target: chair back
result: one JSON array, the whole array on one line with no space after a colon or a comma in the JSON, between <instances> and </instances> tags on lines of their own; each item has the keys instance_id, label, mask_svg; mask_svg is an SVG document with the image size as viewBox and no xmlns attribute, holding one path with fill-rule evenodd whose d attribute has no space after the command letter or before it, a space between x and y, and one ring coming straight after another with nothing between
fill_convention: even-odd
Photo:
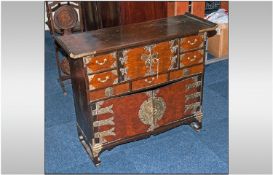
<instances>
[{"instance_id":1,"label":"chair back","mask_svg":"<svg viewBox=\"0 0 273 175\"><path fill-rule=\"evenodd\" d=\"M83 28L82 11L80 2L71 1L69 2L64 2L56 1L50 2L46 1L46 9L47 13L48 21L46 22L50 30L50 33L54 35L67 35L76 32L83 32Z\"/></svg>"}]
</instances>

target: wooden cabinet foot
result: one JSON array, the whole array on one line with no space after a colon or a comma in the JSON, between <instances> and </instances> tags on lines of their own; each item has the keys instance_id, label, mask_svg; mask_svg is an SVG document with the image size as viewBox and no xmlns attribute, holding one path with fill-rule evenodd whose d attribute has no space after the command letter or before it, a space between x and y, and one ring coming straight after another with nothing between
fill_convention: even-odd
<instances>
[{"instance_id":1,"label":"wooden cabinet foot","mask_svg":"<svg viewBox=\"0 0 273 175\"><path fill-rule=\"evenodd\" d=\"M100 157L99 159L99 155L102 150L102 145L97 143L94 144L94 142L92 145L87 142L84 136L82 131L79 126L77 126L78 134L79 139L81 143L85 149L89 156L93 162L95 166L99 166L101 162Z\"/></svg>"}]
</instances>

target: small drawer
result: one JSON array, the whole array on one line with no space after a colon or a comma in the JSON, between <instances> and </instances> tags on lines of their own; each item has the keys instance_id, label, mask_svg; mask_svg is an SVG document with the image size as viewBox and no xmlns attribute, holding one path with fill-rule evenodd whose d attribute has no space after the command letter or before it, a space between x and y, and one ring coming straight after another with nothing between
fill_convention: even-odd
<instances>
[{"instance_id":1,"label":"small drawer","mask_svg":"<svg viewBox=\"0 0 273 175\"><path fill-rule=\"evenodd\" d=\"M204 64L199 64L201 65L197 65L192 67L181 69L176 71L170 72L170 80L173 80L188 76L190 76L196 74L203 73L204 66L202 65Z\"/></svg>"},{"instance_id":2,"label":"small drawer","mask_svg":"<svg viewBox=\"0 0 273 175\"><path fill-rule=\"evenodd\" d=\"M180 66L181 68L186 66L190 66L196 64L202 63L203 61L203 56L204 51L202 50L196 50L198 51L188 52L180 55Z\"/></svg>"},{"instance_id":3,"label":"small drawer","mask_svg":"<svg viewBox=\"0 0 273 175\"><path fill-rule=\"evenodd\" d=\"M129 83L125 83L127 84L122 84L111 87L109 87L102 89L89 92L89 99L90 101L94 101L109 97L116 96L114 95L119 95L124 93L129 92Z\"/></svg>"},{"instance_id":4,"label":"small drawer","mask_svg":"<svg viewBox=\"0 0 273 175\"><path fill-rule=\"evenodd\" d=\"M106 72L90 75L88 75L89 85L89 90L92 90L109 86L111 86L118 83L118 78L117 71L115 70L111 70L113 71Z\"/></svg>"},{"instance_id":5,"label":"small drawer","mask_svg":"<svg viewBox=\"0 0 273 175\"><path fill-rule=\"evenodd\" d=\"M83 58L84 64L87 70L87 73L90 74L94 73L95 72L102 71L114 68L116 68L117 63L116 58L116 52L113 52L108 54L92 57L85 57Z\"/></svg>"},{"instance_id":6,"label":"small drawer","mask_svg":"<svg viewBox=\"0 0 273 175\"><path fill-rule=\"evenodd\" d=\"M183 38L180 41L180 47L182 52L184 52L190 50L197 49L203 47L204 43L204 36L202 35L194 35L196 36L191 36Z\"/></svg>"},{"instance_id":7,"label":"small drawer","mask_svg":"<svg viewBox=\"0 0 273 175\"><path fill-rule=\"evenodd\" d=\"M163 83L167 81L167 74L163 74L158 76L146 77L145 79L137 80L132 82L132 90L136 90L152 86Z\"/></svg>"}]
</instances>

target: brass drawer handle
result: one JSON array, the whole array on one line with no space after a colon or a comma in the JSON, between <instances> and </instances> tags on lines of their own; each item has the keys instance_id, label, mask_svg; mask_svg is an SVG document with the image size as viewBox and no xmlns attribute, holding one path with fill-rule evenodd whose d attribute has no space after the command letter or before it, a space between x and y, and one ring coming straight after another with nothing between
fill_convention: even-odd
<instances>
[{"instance_id":1,"label":"brass drawer handle","mask_svg":"<svg viewBox=\"0 0 273 175\"><path fill-rule=\"evenodd\" d=\"M107 60L108 59L104 58L103 62L98 62L100 61L96 60L96 64L100 65L104 65L107 61Z\"/></svg>"},{"instance_id":2,"label":"brass drawer handle","mask_svg":"<svg viewBox=\"0 0 273 175\"><path fill-rule=\"evenodd\" d=\"M151 80L145 79L144 81L150 84L154 81L155 78L153 77L152 76Z\"/></svg>"},{"instance_id":3,"label":"brass drawer handle","mask_svg":"<svg viewBox=\"0 0 273 175\"><path fill-rule=\"evenodd\" d=\"M199 41L195 38L193 42L192 43L189 39L187 42L188 44L193 45L197 43L195 42Z\"/></svg>"},{"instance_id":4,"label":"brass drawer handle","mask_svg":"<svg viewBox=\"0 0 273 175\"><path fill-rule=\"evenodd\" d=\"M108 80L109 80L110 77L108 76L106 76L105 79L97 78L98 81L102 83L104 83Z\"/></svg>"},{"instance_id":5,"label":"brass drawer handle","mask_svg":"<svg viewBox=\"0 0 273 175\"><path fill-rule=\"evenodd\" d=\"M193 58L189 57L187 57L188 60L192 62L196 60L197 56L195 55L194 54Z\"/></svg>"}]
</instances>

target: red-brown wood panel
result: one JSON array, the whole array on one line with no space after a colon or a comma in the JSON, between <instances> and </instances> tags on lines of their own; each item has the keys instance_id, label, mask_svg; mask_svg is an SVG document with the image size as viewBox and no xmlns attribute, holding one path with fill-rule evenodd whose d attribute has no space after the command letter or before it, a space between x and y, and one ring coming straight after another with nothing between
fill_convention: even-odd
<instances>
[{"instance_id":1,"label":"red-brown wood panel","mask_svg":"<svg viewBox=\"0 0 273 175\"><path fill-rule=\"evenodd\" d=\"M138 116L139 116L139 109L143 102L149 98L147 94L145 93L138 93L140 94L136 94L123 97L115 98L108 100L104 101L102 105L101 104L101 108L111 108L113 112L109 112L105 114L99 115L98 116L98 120L104 120L113 117L113 119L114 125L107 125L98 127L98 131L101 132L109 130L113 128L114 128L114 131L115 135L110 135L103 138L108 142L114 141L123 138L125 138L143 133L144 133L148 130L149 126L142 123Z\"/></svg>"},{"instance_id":2,"label":"red-brown wood panel","mask_svg":"<svg viewBox=\"0 0 273 175\"><path fill-rule=\"evenodd\" d=\"M135 23L142 22L150 20L162 18L167 17L167 2L146 2L122 1L124 2L120 2L120 13L121 17L120 17L122 26L123 25L126 24L130 24Z\"/></svg>"},{"instance_id":3,"label":"red-brown wood panel","mask_svg":"<svg viewBox=\"0 0 273 175\"><path fill-rule=\"evenodd\" d=\"M177 1L179 2L175 2L176 6L176 15L182 15L186 13L184 12L188 12L189 8L189 1L185 1L183 2Z\"/></svg>"},{"instance_id":4,"label":"red-brown wood panel","mask_svg":"<svg viewBox=\"0 0 273 175\"><path fill-rule=\"evenodd\" d=\"M175 2L167 2L167 15L168 17L173 16L175 16Z\"/></svg>"},{"instance_id":5,"label":"red-brown wood panel","mask_svg":"<svg viewBox=\"0 0 273 175\"><path fill-rule=\"evenodd\" d=\"M194 15L198 16L202 18L205 16L205 2L195 1L197 2L193 1L191 5L192 6L191 9L191 13Z\"/></svg>"},{"instance_id":6,"label":"red-brown wood panel","mask_svg":"<svg viewBox=\"0 0 273 175\"><path fill-rule=\"evenodd\" d=\"M168 124L182 118L183 117L184 109L184 104L185 98L184 100L185 83L186 85L188 81L189 83L189 79L187 79L182 81L181 81L159 89L158 90L157 94L156 92L156 97L162 97L165 102L166 106L166 109L164 114L162 118L158 121L157 122L158 126L160 126Z\"/></svg>"},{"instance_id":7,"label":"red-brown wood panel","mask_svg":"<svg viewBox=\"0 0 273 175\"><path fill-rule=\"evenodd\" d=\"M186 12L188 12L189 8L189 2L187 1L179 1L177 2L168 2L167 4L168 16L171 16L182 15Z\"/></svg>"}]
</instances>

